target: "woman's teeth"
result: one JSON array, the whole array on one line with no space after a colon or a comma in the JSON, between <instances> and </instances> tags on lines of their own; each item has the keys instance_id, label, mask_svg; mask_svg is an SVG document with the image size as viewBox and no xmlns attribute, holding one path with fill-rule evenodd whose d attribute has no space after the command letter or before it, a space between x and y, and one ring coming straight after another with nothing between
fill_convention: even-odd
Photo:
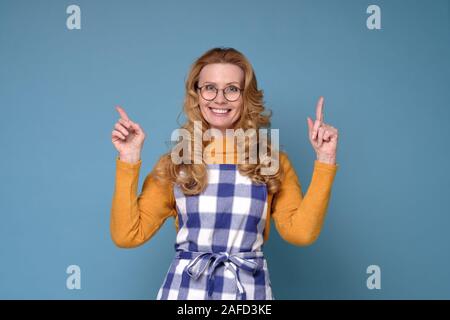
<instances>
[{"instance_id":1,"label":"woman's teeth","mask_svg":"<svg viewBox=\"0 0 450 320\"><path fill-rule=\"evenodd\" d=\"M231 109L222 109L210 108L210 110L214 113L220 114L224 114L228 113Z\"/></svg>"}]
</instances>

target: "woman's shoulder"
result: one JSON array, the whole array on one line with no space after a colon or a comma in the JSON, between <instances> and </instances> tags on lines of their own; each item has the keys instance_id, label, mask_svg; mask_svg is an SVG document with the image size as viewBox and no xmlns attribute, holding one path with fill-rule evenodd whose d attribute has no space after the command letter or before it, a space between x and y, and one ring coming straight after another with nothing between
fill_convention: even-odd
<instances>
[{"instance_id":1,"label":"woman's shoulder","mask_svg":"<svg viewBox=\"0 0 450 320\"><path fill-rule=\"evenodd\" d=\"M148 174L148 175L151 179L156 181L161 184L167 186L167 187L171 185L170 180L171 182L170 176L169 161L171 161L170 154L166 153L165 153L158 156L157 157L155 162L154 163L153 167Z\"/></svg>"},{"instance_id":2,"label":"woman's shoulder","mask_svg":"<svg viewBox=\"0 0 450 320\"><path fill-rule=\"evenodd\" d=\"M280 166L285 170L291 167L291 164L289 156L287 152L285 151L279 151L279 158Z\"/></svg>"}]
</instances>

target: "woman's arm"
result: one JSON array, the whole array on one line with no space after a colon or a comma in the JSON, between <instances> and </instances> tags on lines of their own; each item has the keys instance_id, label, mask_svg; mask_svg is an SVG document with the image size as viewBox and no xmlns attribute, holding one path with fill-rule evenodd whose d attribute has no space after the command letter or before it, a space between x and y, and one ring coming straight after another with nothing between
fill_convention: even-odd
<instances>
[{"instance_id":1,"label":"woman's arm","mask_svg":"<svg viewBox=\"0 0 450 320\"><path fill-rule=\"evenodd\" d=\"M317 160L314 163L314 169L310 185L305 196L303 197L301 186L295 171L285 153L280 152L280 162L284 172L284 178L280 190L274 195L271 210L271 215L274 220L276 228L283 239L295 245L304 246L312 244L318 237L320 233L326 213L331 194L332 184L339 165L335 164L322 163Z\"/></svg>"},{"instance_id":2,"label":"woman's arm","mask_svg":"<svg viewBox=\"0 0 450 320\"><path fill-rule=\"evenodd\" d=\"M112 239L117 246L125 248L130 248L138 246L149 240L159 229L167 218L171 216L176 216L176 207L172 187L169 183L164 184L149 174L144 181L141 194L137 195L139 175L142 159L135 163L128 163L116 158L116 174L114 191L111 211L110 230Z\"/></svg>"}]
</instances>

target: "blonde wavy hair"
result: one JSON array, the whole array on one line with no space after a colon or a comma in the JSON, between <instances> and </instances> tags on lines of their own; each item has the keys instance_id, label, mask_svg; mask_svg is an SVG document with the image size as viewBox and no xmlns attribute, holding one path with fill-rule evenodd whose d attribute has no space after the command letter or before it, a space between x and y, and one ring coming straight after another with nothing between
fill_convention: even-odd
<instances>
[{"instance_id":1,"label":"blonde wavy hair","mask_svg":"<svg viewBox=\"0 0 450 320\"><path fill-rule=\"evenodd\" d=\"M186 92L184 100L183 111L187 118L187 122L180 127L190 132L190 137L194 137L194 121L201 121L202 134L211 127L202 116L199 104L199 96L196 90L200 72L204 66L214 63L229 63L239 66L244 72L244 89L242 93L243 105L239 119L234 124L233 129L255 129L258 151L260 142L258 129L270 127L270 119L272 112L266 109L263 102L263 90L258 90L256 77L251 64L242 53L233 48L216 47L207 51L193 63L188 74L185 85ZM208 182L206 163L196 164L193 160L194 154L188 155L192 163L185 163L175 164L171 157L171 151L161 156L151 173L155 177L160 181L178 184L185 195L193 195L201 193L205 188ZM278 152L272 152L270 137L267 137L267 157L264 162L258 157L256 164L250 164L248 160L250 138L245 138L245 154L243 163L238 163L238 169L241 174L248 177L257 184L266 184L268 193L275 193L279 190L283 174L281 163L277 172L273 175L261 174L261 168L269 167L276 157L279 161ZM202 150L210 143L202 140ZM193 139L190 144L193 150Z\"/></svg>"}]
</instances>

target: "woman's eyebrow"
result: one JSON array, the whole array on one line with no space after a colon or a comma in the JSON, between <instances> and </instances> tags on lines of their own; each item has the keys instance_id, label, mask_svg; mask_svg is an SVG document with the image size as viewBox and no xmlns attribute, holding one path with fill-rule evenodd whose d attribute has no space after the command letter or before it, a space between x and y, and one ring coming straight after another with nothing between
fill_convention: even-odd
<instances>
[{"instance_id":1,"label":"woman's eyebrow","mask_svg":"<svg viewBox=\"0 0 450 320\"><path fill-rule=\"evenodd\" d=\"M225 85L233 84L234 83L239 84L239 82L235 81L234 82L230 82ZM204 83L216 84L218 83L207 81Z\"/></svg>"}]
</instances>

